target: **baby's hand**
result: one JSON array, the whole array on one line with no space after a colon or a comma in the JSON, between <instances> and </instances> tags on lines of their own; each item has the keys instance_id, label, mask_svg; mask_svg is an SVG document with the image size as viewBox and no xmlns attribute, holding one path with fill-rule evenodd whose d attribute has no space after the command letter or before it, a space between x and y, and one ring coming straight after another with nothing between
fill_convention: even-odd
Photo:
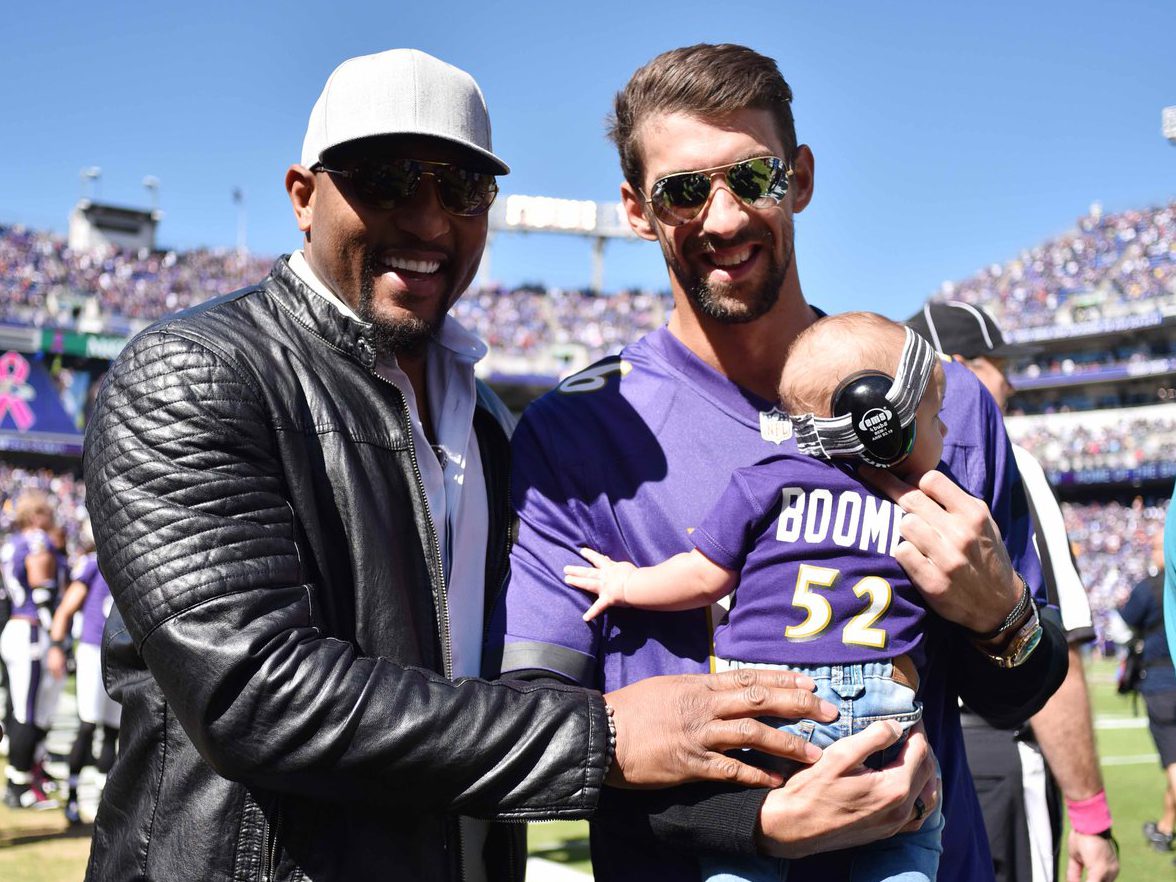
<instances>
[{"instance_id":1,"label":"baby's hand","mask_svg":"<svg viewBox=\"0 0 1176 882\"><path fill-rule=\"evenodd\" d=\"M615 605L625 605L625 586L629 576L636 568L632 563L615 561L607 556L588 548L580 548L580 554L593 565L592 567L565 565L565 582L573 586L597 595L597 599L582 617L584 621L590 621L609 607Z\"/></svg>"}]
</instances>

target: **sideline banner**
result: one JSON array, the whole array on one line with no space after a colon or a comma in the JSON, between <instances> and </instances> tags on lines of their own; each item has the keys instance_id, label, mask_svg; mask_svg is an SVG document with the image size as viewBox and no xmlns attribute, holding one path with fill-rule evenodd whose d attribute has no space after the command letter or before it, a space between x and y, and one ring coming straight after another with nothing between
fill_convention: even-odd
<instances>
[{"instance_id":1,"label":"sideline banner","mask_svg":"<svg viewBox=\"0 0 1176 882\"><path fill-rule=\"evenodd\" d=\"M12 350L0 354L0 451L11 451L73 456L81 456L84 437L66 411L53 378L40 360Z\"/></svg>"}]
</instances>

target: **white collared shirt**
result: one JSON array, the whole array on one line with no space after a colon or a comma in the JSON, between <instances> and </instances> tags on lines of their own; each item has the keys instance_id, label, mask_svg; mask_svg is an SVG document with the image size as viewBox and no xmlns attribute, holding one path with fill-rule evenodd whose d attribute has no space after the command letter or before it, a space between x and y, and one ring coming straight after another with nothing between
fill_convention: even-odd
<instances>
[{"instance_id":1,"label":"white collared shirt","mask_svg":"<svg viewBox=\"0 0 1176 882\"><path fill-rule=\"evenodd\" d=\"M487 353L487 345L449 316L426 350L426 377L429 400L439 451L435 456L422 423L414 389L393 355L379 358L374 369L401 392L408 405L418 465L439 547L447 591L453 677L480 675L485 587L485 570L489 517L487 491L473 419L476 402L474 364ZM289 256L290 269L313 291L328 300L345 316L363 322L314 272L300 250Z\"/></svg>"}]
</instances>

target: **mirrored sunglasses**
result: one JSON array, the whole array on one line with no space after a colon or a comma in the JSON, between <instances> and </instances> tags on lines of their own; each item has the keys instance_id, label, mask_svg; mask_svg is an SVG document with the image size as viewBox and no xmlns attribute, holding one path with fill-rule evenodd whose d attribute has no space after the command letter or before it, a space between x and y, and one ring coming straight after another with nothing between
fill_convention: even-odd
<instances>
[{"instance_id":1,"label":"mirrored sunglasses","mask_svg":"<svg viewBox=\"0 0 1176 882\"><path fill-rule=\"evenodd\" d=\"M446 211L459 216L480 216L488 211L499 191L493 174L471 171L449 163L407 159L398 159L376 162L359 163L348 169L330 168L318 162L311 171L322 171L348 179L356 196L367 205L384 210L394 209L413 197L423 177L429 174L434 180L439 201Z\"/></svg>"},{"instance_id":2,"label":"mirrored sunglasses","mask_svg":"<svg viewBox=\"0 0 1176 882\"><path fill-rule=\"evenodd\" d=\"M765 208L777 206L787 192L792 170L783 159L773 156L763 156L711 168L668 175L654 182L647 200L655 217L665 225L676 226L694 219L708 202L712 191L712 182L716 176L722 175L730 191L744 203L754 208Z\"/></svg>"}]
</instances>

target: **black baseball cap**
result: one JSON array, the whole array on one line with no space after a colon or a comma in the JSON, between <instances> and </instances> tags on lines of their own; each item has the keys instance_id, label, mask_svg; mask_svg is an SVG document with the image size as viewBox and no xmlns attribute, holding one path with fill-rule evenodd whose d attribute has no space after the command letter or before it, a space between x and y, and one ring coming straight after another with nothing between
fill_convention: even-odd
<instances>
[{"instance_id":1,"label":"black baseball cap","mask_svg":"<svg viewBox=\"0 0 1176 882\"><path fill-rule=\"evenodd\" d=\"M950 355L959 355L965 358L988 357L1001 358L1028 354L1032 349L1024 346L1012 346L1006 342L1000 329L990 314L980 307L960 301L928 302L921 310L906 321L907 325L924 337L940 352Z\"/></svg>"}]
</instances>

